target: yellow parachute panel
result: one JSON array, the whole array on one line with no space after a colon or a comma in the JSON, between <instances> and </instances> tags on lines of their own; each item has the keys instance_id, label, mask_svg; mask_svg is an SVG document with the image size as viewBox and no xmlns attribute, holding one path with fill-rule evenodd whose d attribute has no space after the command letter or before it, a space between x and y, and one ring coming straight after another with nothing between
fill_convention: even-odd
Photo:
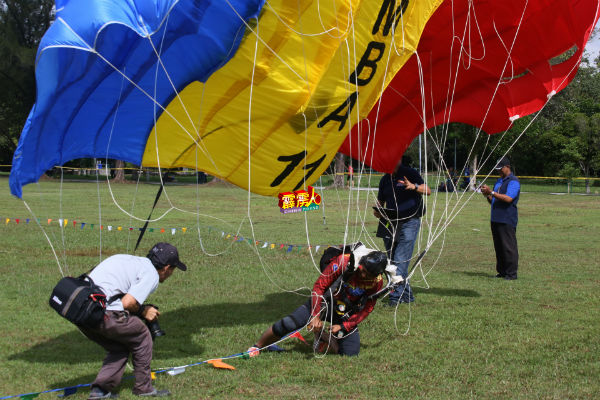
<instances>
[{"instance_id":1,"label":"yellow parachute panel","mask_svg":"<svg viewBox=\"0 0 600 400\"><path fill-rule=\"evenodd\" d=\"M174 98L158 120L148 139L142 163L146 166L159 166L163 168L188 167L204 171L259 194L271 196L312 184L328 166L354 124L366 117L394 76L415 51L425 24L443 0L321 1L302 1L272 0L266 4L256 24L246 27L245 36L235 56L204 83L196 82L189 85Z\"/></svg>"}]
</instances>

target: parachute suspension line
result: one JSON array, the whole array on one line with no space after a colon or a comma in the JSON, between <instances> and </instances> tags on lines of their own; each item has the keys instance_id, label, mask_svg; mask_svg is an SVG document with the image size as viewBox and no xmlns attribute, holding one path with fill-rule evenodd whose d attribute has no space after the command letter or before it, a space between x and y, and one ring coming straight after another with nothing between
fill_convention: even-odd
<instances>
[{"instance_id":1,"label":"parachute suspension line","mask_svg":"<svg viewBox=\"0 0 600 400\"><path fill-rule=\"evenodd\" d=\"M105 161L106 165L108 165L108 156L113 134L115 128L118 112L120 108L121 99L123 92L124 87L125 79L122 79L117 104L112 122L108 140L107 145ZM114 204L119 208L121 208L118 203L113 192L111 182L107 173L106 178L109 193ZM137 176L136 187L133 198L131 208L131 214L133 214L134 207L135 205L135 201L138 190L140 174L138 172ZM131 234L131 230L128 230L127 241L127 251L129 251L129 247ZM132 215L130 215L129 225L131 226ZM122 77L126 74L126 70L124 69Z\"/></svg>"},{"instance_id":2,"label":"parachute suspension line","mask_svg":"<svg viewBox=\"0 0 600 400\"><path fill-rule=\"evenodd\" d=\"M140 178L142 171L139 166L138 170L135 189L131 204L131 214L133 214L135 206L137 194L139 189L139 184ZM130 247L130 243L132 232L131 230L128 230L127 239L127 252L129 252ZM131 227L132 223L132 219L130 216L129 220L129 224Z\"/></svg>"},{"instance_id":3,"label":"parachute suspension line","mask_svg":"<svg viewBox=\"0 0 600 400\"><path fill-rule=\"evenodd\" d=\"M518 27L510 47L510 49L506 46L504 46L507 52L507 58L503 67L503 72L505 71L510 61L512 66L512 60L510 59L510 55L514 46L520 27L521 27L525 11L527 4L526 4L520 19ZM484 122L487 117L491 108L491 105L501 83L502 83L500 79L497 84L483 119ZM476 141L481 133L481 128L478 128L477 135L472 145L467 158L467 163L474 149ZM449 216L447 222L443 227L444 230L448 225L460 211L464 206L456 210L456 214ZM484 164L504 137L506 133L505 132L499 142L494 147L489 154L481 163ZM487 148L489 141L489 137L488 135L484 149ZM459 203L458 201L451 213L455 211ZM512 147L524 132L513 142ZM469 196L469 200L473 196L474 192ZM460 200L465 194L463 193L458 200ZM435 236L436 239L439 235L439 234ZM500 35L497 36L500 38Z\"/></svg>"},{"instance_id":4,"label":"parachute suspension line","mask_svg":"<svg viewBox=\"0 0 600 400\"><path fill-rule=\"evenodd\" d=\"M180 105L185 113L188 121L193 127L195 136L192 136L188 130L183 130L191 139L196 147L199 147L202 152L216 169L219 172L219 167L217 166L208 150L204 144L198 129L194 123L193 119L189 113L188 109L182 99L180 93L173 82L169 73L163 62L161 55L165 37L166 30L165 28L160 46L161 50L158 51L149 36L148 41L156 56L157 60L170 84ZM156 95L156 83L158 79L158 64L155 74L155 97ZM168 24L169 15L165 24ZM154 117L156 120L156 111ZM158 134L155 130L155 136ZM159 103L156 100L155 103Z\"/></svg>"},{"instance_id":5,"label":"parachute suspension line","mask_svg":"<svg viewBox=\"0 0 600 400\"><path fill-rule=\"evenodd\" d=\"M256 67L256 63L258 52L258 46L259 42L264 43L260 37L259 33L260 27L260 21L257 20L256 28L253 32L256 39L254 50L254 54L250 86L248 109L248 178L247 201L247 217L253 241L253 242L250 246L256 255L259 261L265 275L272 285L284 292L300 294L298 292L308 288L304 287L300 287L292 290L285 288L280 285L273 279L272 275L276 273L266 264L258 250L255 229L251 214L251 166L252 168L251 159L252 154L251 149L251 140L252 126L251 128L252 117L253 92ZM239 233L243 220L241 222L237 232Z\"/></svg>"},{"instance_id":6,"label":"parachute suspension line","mask_svg":"<svg viewBox=\"0 0 600 400\"><path fill-rule=\"evenodd\" d=\"M253 28L253 27L249 25L230 2L229 0L224 0L230 7L234 13L238 16L240 20L246 27L249 31L253 33L262 44L284 65L295 75L304 82L304 78L289 65L285 60L281 58L278 53L267 44L257 33Z\"/></svg>"},{"instance_id":7,"label":"parachute suspension line","mask_svg":"<svg viewBox=\"0 0 600 400\"><path fill-rule=\"evenodd\" d=\"M98 209L99 223L101 227L102 225L102 218L101 199L100 192L99 171L97 165L95 166L97 190L98 202ZM103 261L102 260L102 229L100 229L99 232L99 262Z\"/></svg>"},{"instance_id":8,"label":"parachute suspension line","mask_svg":"<svg viewBox=\"0 0 600 400\"><path fill-rule=\"evenodd\" d=\"M300 36L314 37L316 36L327 35L333 38L342 38L347 31L337 36L332 35L329 33L335 30L340 31L338 27L328 29L324 26L322 17L321 16L320 8L318 9L319 21L323 28L323 32L311 33L303 33L296 30L284 20L270 4L269 1L265 1L265 3L270 10L277 18L282 25L292 32ZM320 4L317 5L319 8Z\"/></svg>"},{"instance_id":9,"label":"parachute suspension line","mask_svg":"<svg viewBox=\"0 0 600 400\"><path fill-rule=\"evenodd\" d=\"M164 114L168 116L185 132L191 137L192 137L188 131L167 109L157 102L155 97L152 96L130 78L127 76L101 54L97 51L71 28L62 18L58 17L55 22L60 22L64 24L67 29L74 35L83 43L87 45L87 51L95 55L115 71L119 74L123 76L131 85L137 89L158 107L162 110ZM86 50L82 48L81 50Z\"/></svg>"},{"instance_id":10,"label":"parachute suspension line","mask_svg":"<svg viewBox=\"0 0 600 400\"><path fill-rule=\"evenodd\" d=\"M204 245L204 241L202 237L201 227L200 220L200 216L207 216L200 212L200 189L198 161L199 154L199 150L196 146L194 149L195 162L196 178L196 209L195 213L196 225L196 229L198 236L198 241L203 254L207 256L212 257L224 254L225 251L214 253L209 253ZM201 99L200 103L203 104L204 102L205 85L202 85ZM200 111L198 118L200 118L202 113L203 107L201 106ZM220 222L226 222L222 219L218 219ZM211 217L216 219L216 217Z\"/></svg>"},{"instance_id":11,"label":"parachute suspension line","mask_svg":"<svg viewBox=\"0 0 600 400\"><path fill-rule=\"evenodd\" d=\"M33 219L41 230L45 237L51 249L56 261L58 267L60 272L64 278L65 274L62 267L53 244L39 220L28 204L24 199L23 201L24 205L31 215Z\"/></svg>"},{"instance_id":12,"label":"parachute suspension line","mask_svg":"<svg viewBox=\"0 0 600 400\"><path fill-rule=\"evenodd\" d=\"M550 96L542 107L518 136L513 141L506 152L502 155L505 156L511 150L520 138L528 129L543 109L550 102ZM512 60L510 60L510 54L517 38L517 34L516 33L509 49L506 45L504 47L508 55L507 60L505 63L504 70L506 70L508 63L512 66ZM504 132L497 144L493 147L485 158L482 158L482 165L486 163L504 138L507 132ZM457 216L467 203L465 202L455 212L455 209L460 205L457 203L452 211L446 226ZM468 155L467 160L469 160L475 145L475 140ZM525 8L518 26L517 33L522 24ZM502 82L498 81L494 95ZM491 101L485 116L487 117L491 106ZM489 137L488 135L486 142L485 148L487 148L489 141ZM481 133L481 128L478 129L477 138ZM469 196L469 199L476 193L472 192ZM437 239L440 233L439 232L433 240ZM490 176L491 172L487 174L486 179ZM576 67L576 64L572 69L573 71ZM465 196L464 192L461 197ZM500 40L500 35L497 36ZM497 33L495 25L494 28ZM477 171L473 171L474 174Z\"/></svg>"},{"instance_id":13,"label":"parachute suspension line","mask_svg":"<svg viewBox=\"0 0 600 400\"><path fill-rule=\"evenodd\" d=\"M60 231L63 249L62 253L63 263L65 267L66 272L69 273L69 271L66 253L66 245L64 228L63 220L64 222L62 209L63 201L62 197L63 193L64 171L62 167L60 168L61 176L59 188L59 213Z\"/></svg>"}]
</instances>

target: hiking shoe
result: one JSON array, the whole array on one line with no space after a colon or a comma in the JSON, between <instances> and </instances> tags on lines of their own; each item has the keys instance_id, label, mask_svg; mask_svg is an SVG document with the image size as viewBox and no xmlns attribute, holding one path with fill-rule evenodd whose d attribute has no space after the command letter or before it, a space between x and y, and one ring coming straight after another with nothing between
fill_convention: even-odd
<instances>
[{"instance_id":1,"label":"hiking shoe","mask_svg":"<svg viewBox=\"0 0 600 400\"><path fill-rule=\"evenodd\" d=\"M259 355L260 353L260 348L255 345L253 346L251 346L247 351L249 357L254 357Z\"/></svg>"},{"instance_id":2,"label":"hiking shoe","mask_svg":"<svg viewBox=\"0 0 600 400\"><path fill-rule=\"evenodd\" d=\"M119 396L116 394L112 394L111 392L105 391L101 388L97 386L93 386L91 390L89 395L88 400L96 400L101 399L116 398Z\"/></svg>"},{"instance_id":3,"label":"hiking shoe","mask_svg":"<svg viewBox=\"0 0 600 400\"><path fill-rule=\"evenodd\" d=\"M170 391L166 389L161 390L157 390L155 387L151 392L136 394L137 396L152 397L166 397L171 395Z\"/></svg>"}]
</instances>

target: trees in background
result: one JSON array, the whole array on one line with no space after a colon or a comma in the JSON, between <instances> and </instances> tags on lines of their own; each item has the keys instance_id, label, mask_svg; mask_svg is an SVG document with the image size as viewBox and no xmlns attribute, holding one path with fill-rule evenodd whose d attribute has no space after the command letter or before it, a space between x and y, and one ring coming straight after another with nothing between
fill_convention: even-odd
<instances>
[{"instance_id":1,"label":"trees in background","mask_svg":"<svg viewBox=\"0 0 600 400\"><path fill-rule=\"evenodd\" d=\"M34 69L36 52L40 40L43 34L49 27L54 17L54 0L0 0L0 85L1 89L0 94L0 164L10 164L22 129L29 113L35 101L35 82Z\"/></svg>"}]
</instances>

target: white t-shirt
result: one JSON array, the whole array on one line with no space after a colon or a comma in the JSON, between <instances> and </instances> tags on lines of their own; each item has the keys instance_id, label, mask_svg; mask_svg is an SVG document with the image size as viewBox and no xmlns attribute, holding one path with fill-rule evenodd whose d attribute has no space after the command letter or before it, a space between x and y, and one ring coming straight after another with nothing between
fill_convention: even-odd
<instances>
[{"instance_id":1,"label":"white t-shirt","mask_svg":"<svg viewBox=\"0 0 600 400\"><path fill-rule=\"evenodd\" d=\"M93 270L89 275L96 285L100 287L108 299L117 294L128 294L134 297L140 305L144 303L148 296L155 291L159 283L159 275L152 263L148 258L122 254L118 254L107 258L98 265ZM120 311L124 310L121 300L119 299L107 305L106 310Z\"/></svg>"}]
</instances>

